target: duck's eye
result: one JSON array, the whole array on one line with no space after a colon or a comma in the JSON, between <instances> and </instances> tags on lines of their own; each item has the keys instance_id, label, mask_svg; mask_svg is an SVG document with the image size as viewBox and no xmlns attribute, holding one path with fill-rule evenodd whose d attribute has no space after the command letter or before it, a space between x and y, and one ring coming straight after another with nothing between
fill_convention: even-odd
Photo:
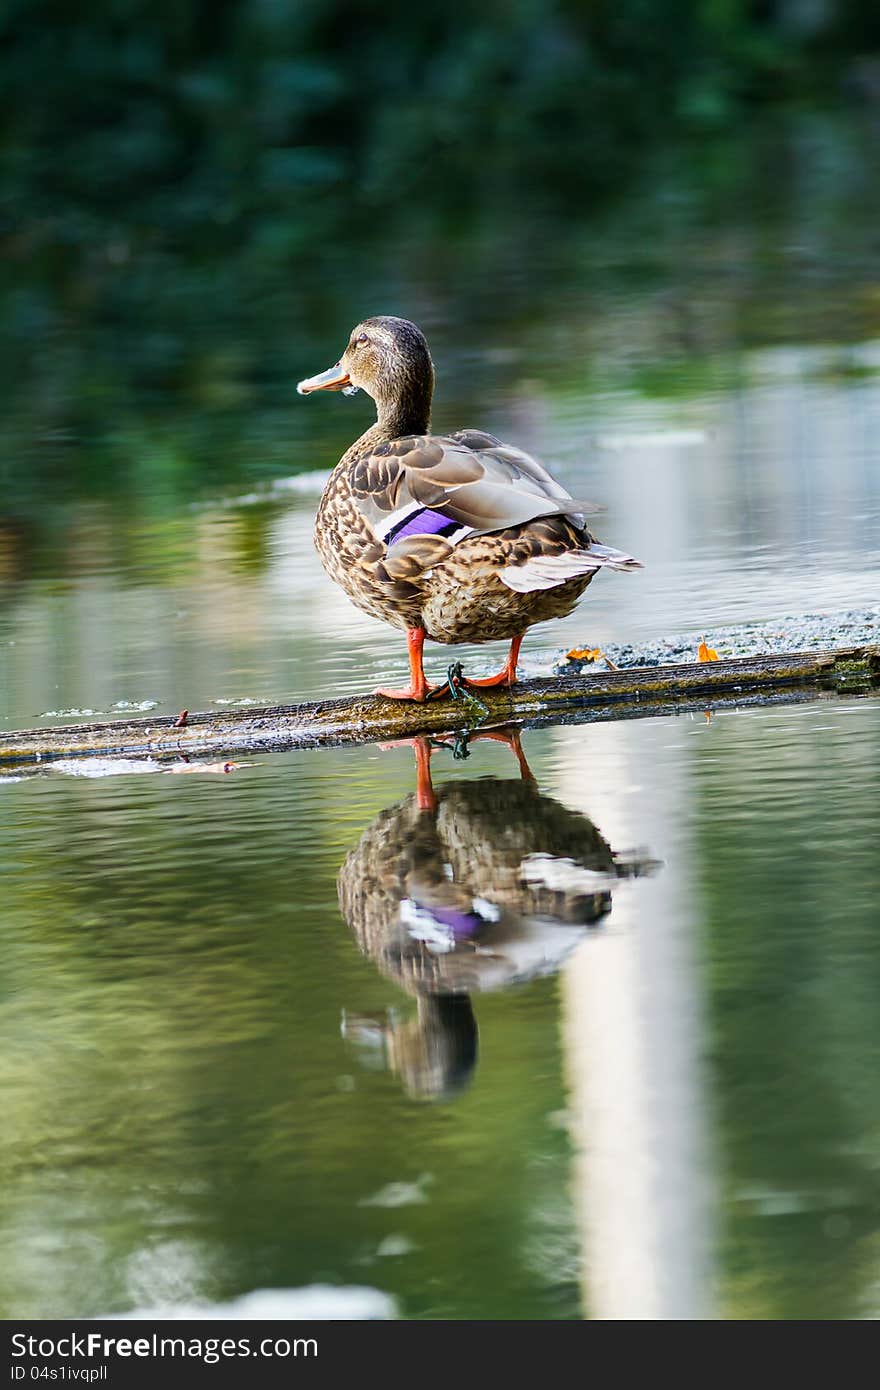
<instances>
[{"instance_id":1,"label":"duck's eye","mask_svg":"<svg viewBox=\"0 0 880 1390\"><path fill-rule=\"evenodd\" d=\"M356 345L360 345L365 344L369 341L368 335L364 332L359 335L356 340Z\"/></svg>"}]
</instances>

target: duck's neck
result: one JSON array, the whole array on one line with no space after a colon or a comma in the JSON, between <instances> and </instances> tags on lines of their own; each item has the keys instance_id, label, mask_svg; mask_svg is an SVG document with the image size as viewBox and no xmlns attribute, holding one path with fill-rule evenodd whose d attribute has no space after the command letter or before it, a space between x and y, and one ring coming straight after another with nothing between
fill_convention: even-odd
<instances>
[{"instance_id":1,"label":"duck's neck","mask_svg":"<svg viewBox=\"0 0 880 1390\"><path fill-rule=\"evenodd\" d=\"M383 443L408 435L426 433L430 429L431 393L409 393L405 396L376 400L377 420L349 449L344 457L347 462L360 457Z\"/></svg>"},{"instance_id":2,"label":"duck's neck","mask_svg":"<svg viewBox=\"0 0 880 1390\"><path fill-rule=\"evenodd\" d=\"M376 398L377 423L385 438L392 439L407 435L427 433L430 428L431 409L434 383L433 369L426 372L409 370L397 377L387 395L381 395Z\"/></svg>"}]
</instances>

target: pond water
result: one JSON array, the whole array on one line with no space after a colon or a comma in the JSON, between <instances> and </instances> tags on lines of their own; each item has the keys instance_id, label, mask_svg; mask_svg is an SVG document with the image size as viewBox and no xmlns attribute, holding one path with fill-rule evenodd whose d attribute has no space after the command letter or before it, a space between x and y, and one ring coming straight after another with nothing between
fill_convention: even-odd
<instances>
[{"instance_id":1,"label":"pond water","mask_svg":"<svg viewBox=\"0 0 880 1390\"><path fill-rule=\"evenodd\" d=\"M418 809L412 750L330 750L269 756L228 776L37 777L3 787L1 1048L3 1093L0 1306L5 1316L74 1316L233 1298L252 1289L339 1283L381 1289L405 1315L477 1318L616 1316L836 1317L877 1316L880 1014L879 700L870 696L729 713L534 730L522 740L536 787L503 745L478 739L464 761L439 747L432 768L437 807ZM444 863L484 915L445 939L418 922L418 904L436 904L450 885Z\"/></svg>"},{"instance_id":2,"label":"pond water","mask_svg":"<svg viewBox=\"0 0 880 1390\"><path fill-rule=\"evenodd\" d=\"M355 1285L387 1294L404 1317L877 1317L880 1270L880 699L864 696L524 732L521 751L484 738L454 749L418 750L369 747L260 756L231 774L47 775L0 781L0 1315L69 1317L232 1300L253 1290ZM401 681L404 642L350 607L319 569L310 536L321 476L370 418L365 397L293 399L293 381L334 361L355 317L380 310L409 313L428 328L438 370L437 428L477 424L539 454L577 494L604 504L595 531L645 561L638 575L600 575L573 616L529 635L524 670L547 670L567 647L634 642L764 622L766 643L785 645L789 617L858 611L869 629L880 618L880 324L876 285L876 226L853 158L845 192L814 199L819 174L776 204L778 159L764 170L767 198L752 222L689 222L680 185L651 204L656 240L646 246L644 210L582 237L474 228L469 246L360 262L358 296L340 268L299 329L292 309L283 388L270 377L263 406L241 395L222 330L204 374L222 378L215 395L181 401L106 395L107 431L20 446L55 409L48 386L4 422L0 527L0 727L17 728L99 715L288 702ZM498 665L498 647L463 652L472 674ZM827 168L827 147L813 129L817 155L797 167ZM427 649L428 673L446 668L446 650Z\"/></svg>"}]
</instances>

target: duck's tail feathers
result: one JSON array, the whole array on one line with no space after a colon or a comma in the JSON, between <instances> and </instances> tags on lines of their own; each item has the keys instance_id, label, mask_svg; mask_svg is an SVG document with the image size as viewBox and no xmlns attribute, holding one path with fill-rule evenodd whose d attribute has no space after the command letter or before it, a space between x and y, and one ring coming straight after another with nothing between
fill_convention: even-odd
<instances>
[{"instance_id":1,"label":"duck's tail feathers","mask_svg":"<svg viewBox=\"0 0 880 1390\"><path fill-rule=\"evenodd\" d=\"M587 557L587 558L611 569L629 572L645 567L642 563L633 557L615 548L603 545L595 541L585 550L576 553Z\"/></svg>"},{"instance_id":2,"label":"duck's tail feathers","mask_svg":"<svg viewBox=\"0 0 880 1390\"><path fill-rule=\"evenodd\" d=\"M593 542L588 547L555 555L538 555L519 565L508 565L499 572L499 576L504 584L512 590L525 593L558 586L576 577L592 573L603 567L624 571L632 571L644 567L638 560L617 549Z\"/></svg>"}]
</instances>

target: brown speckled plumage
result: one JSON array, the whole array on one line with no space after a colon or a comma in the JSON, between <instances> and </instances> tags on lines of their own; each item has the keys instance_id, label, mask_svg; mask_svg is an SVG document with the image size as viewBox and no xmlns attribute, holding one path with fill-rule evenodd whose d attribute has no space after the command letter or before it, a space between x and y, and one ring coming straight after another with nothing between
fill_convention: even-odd
<instances>
[{"instance_id":1,"label":"brown speckled plumage","mask_svg":"<svg viewBox=\"0 0 880 1390\"><path fill-rule=\"evenodd\" d=\"M598 921L611 909L611 884L618 874L614 857L606 841L588 819L541 793L533 782L488 778L450 781L438 790L436 811L427 813L413 796L383 812L365 832L340 869L337 884L341 910L364 952L411 993L450 993L498 988L517 977L515 957L502 969L507 946L533 929L529 921L579 927ZM409 930L401 913L401 901L415 902L425 911L451 908L467 914L475 898L490 903L498 914L485 922L477 938L459 941L453 949L433 950ZM548 887L545 877L528 878L525 866L534 855L572 867L572 885L565 889ZM595 883L576 877L574 865L597 874Z\"/></svg>"},{"instance_id":2,"label":"brown speckled plumage","mask_svg":"<svg viewBox=\"0 0 880 1390\"><path fill-rule=\"evenodd\" d=\"M480 430L465 429L443 436L428 434L434 372L426 342L417 328L404 320L380 317L358 324L338 366L299 385L303 393L319 389L366 389L376 401L378 420L343 456L327 483L317 514L315 540L324 568L361 610L401 629L421 629L430 640L449 644L514 639L535 623L568 615L599 568L639 568L630 555L599 545L584 524L590 505L573 499L536 459ZM421 516L446 530L446 534L406 534ZM407 526L401 539L394 532Z\"/></svg>"},{"instance_id":3,"label":"brown speckled plumage","mask_svg":"<svg viewBox=\"0 0 880 1390\"><path fill-rule=\"evenodd\" d=\"M380 814L342 864L338 878L339 906L362 951L389 977L418 999L416 1015L400 1017L395 1009L385 1020L347 1015L345 1029L350 1040L382 1038L387 1065L399 1075L409 1095L424 1099L449 1098L468 1084L477 1061L478 1031L470 995L498 989L556 969L591 925L607 915L616 866L609 847L589 821L539 793L531 782L485 780L448 783L438 794L435 812L427 813L414 796ZM475 934L438 949L418 927L439 913L440 927L448 911L473 914L475 901L488 916ZM567 888L551 888L537 876L529 879L530 856L558 856L566 867L582 866L595 873Z\"/></svg>"},{"instance_id":4,"label":"brown speckled plumage","mask_svg":"<svg viewBox=\"0 0 880 1390\"><path fill-rule=\"evenodd\" d=\"M410 1094L434 1098L460 1090L472 1072L477 1052L477 1027L468 996L501 989L555 971L588 930L608 914L615 881L652 872L658 866L647 858L616 856L592 822L539 791L515 733L492 732L473 736L506 742L519 761L523 780L454 780L434 790L430 770L432 746L426 738L413 740L417 766L417 794L382 812L365 831L340 868L337 881L339 908L361 947L382 972L418 1000L417 1016L401 1020L395 1009L386 1020L346 1018L346 1035L375 1043L377 1030L382 1034L388 1065L399 1073Z\"/></svg>"},{"instance_id":5,"label":"brown speckled plumage","mask_svg":"<svg viewBox=\"0 0 880 1390\"><path fill-rule=\"evenodd\" d=\"M365 513L386 507L389 515L395 508L384 501L389 493L387 456L374 453L358 454L356 444L336 467L323 493L316 520L315 541L325 569L362 611L402 629L422 626L431 640L449 644L509 639L536 623L568 614L594 575L595 569L551 588L521 594L507 586L499 576L501 570L539 555L558 555L583 549L593 538L566 516L541 517L520 525L465 537L455 545L439 536L419 536L388 547L378 540ZM406 467L397 464L394 495L421 500L427 488L410 487ZM427 438L436 448L457 446L458 435ZM376 492L368 491L371 477L375 478ZM450 512L449 492L444 512Z\"/></svg>"}]
</instances>

